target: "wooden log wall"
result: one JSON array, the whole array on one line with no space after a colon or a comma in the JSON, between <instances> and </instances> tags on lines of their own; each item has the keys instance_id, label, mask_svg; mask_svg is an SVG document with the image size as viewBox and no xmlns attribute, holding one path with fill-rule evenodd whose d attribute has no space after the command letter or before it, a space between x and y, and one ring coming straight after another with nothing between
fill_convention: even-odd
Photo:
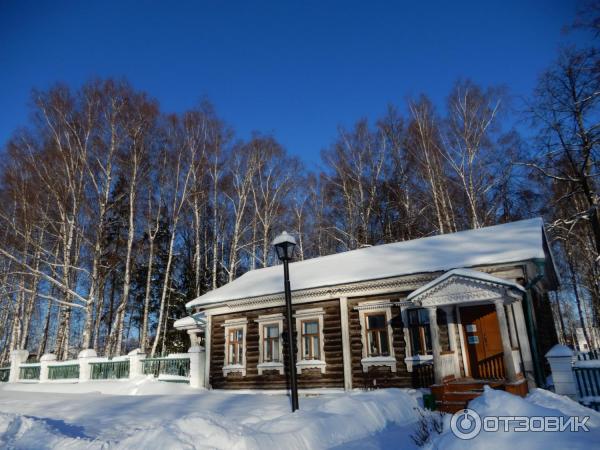
<instances>
[{"instance_id":1,"label":"wooden log wall","mask_svg":"<svg viewBox=\"0 0 600 450\"><path fill-rule=\"evenodd\" d=\"M374 298L365 298L361 299L349 299L348 304L352 362L352 380L353 388L373 389L374 388L397 387L405 388L412 387L412 383L411 374L407 373L405 361L404 362L406 344L404 338L403 324L399 307L392 307L392 319L391 323L393 335L393 345L396 361L396 372L392 372L390 367L383 366L369 367L368 372L364 372L361 362L363 353L362 352L361 327L359 315L359 311L354 309L359 303L368 300L374 300ZM391 298L386 297L387 301Z\"/></svg>"},{"instance_id":2,"label":"wooden log wall","mask_svg":"<svg viewBox=\"0 0 600 450\"><path fill-rule=\"evenodd\" d=\"M285 314L285 307L279 307L213 316L212 323L210 382L212 387L216 389L287 389L287 345L285 341L287 334L287 329L285 321L282 336L284 365L285 371L283 376L277 371L263 371L262 375L258 374L257 366L259 362L259 325L255 321L259 316L280 313ZM323 319L324 351L326 365L326 373L322 374L320 370L314 369L303 370L298 376L298 382L299 388L343 388L343 364L339 300L333 300L300 305L294 308L294 312L314 308L323 308L325 314ZM247 317L246 356L246 376L239 373L231 373L224 377L222 370L225 356L225 336L223 324L226 320Z\"/></svg>"}]
</instances>

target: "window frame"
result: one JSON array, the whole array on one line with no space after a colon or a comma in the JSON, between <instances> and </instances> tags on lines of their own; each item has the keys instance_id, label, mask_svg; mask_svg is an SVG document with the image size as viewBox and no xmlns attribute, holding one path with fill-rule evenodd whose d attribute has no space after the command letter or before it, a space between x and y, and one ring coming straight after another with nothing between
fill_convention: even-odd
<instances>
[{"instance_id":1,"label":"window frame","mask_svg":"<svg viewBox=\"0 0 600 450\"><path fill-rule=\"evenodd\" d=\"M315 368L320 370L322 374L326 374L326 358L324 350L324 317L325 313L323 308L312 308L308 309L302 309L296 310L294 315L296 331L296 365L297 373L301 374L302 370ZM304 359L302 332L302 322L318 322L319 352L319 359Z\"/></svg>"},{"instance_id":2,"label":"window frame","mask_svg":"<svg viewBox=\"0 0 600 450\"><path fill-rule=\"evenodd\" d=\"M257 366L258 375L263 375L263 371L268 370L274 370L278 371L280 375L284 375L283 346L283 329L284 317L280 312L279 314L261 315L255 321L259 329L259 358ZM278 354L279 361L266 361L264 353L265 347L265 326L277 325L279 330L279 356Z\"/></svg>"},{"instance_id":3,"label":"window frame","mask_svg":"<svg viewBox=\"0 0 600 450\"><path fill-rule=\"evenodd\" d=\"M359 313L359 320L361 327L361 333L362 355L361 364L364 372L367 373L370 367L377 366L386 366L390 368L391 372L397 372L397 363L394 346L393 335L393 330L391 325L392 319L392 304L389 299L378 300L362 302L355 307ZM367 322L369 315L385 315L385 328L387 332L389 355L369 355L368 325Z\"/></svg>"},{"instance_id":4,"label":"window frame","mask_svg":"<svg viewBox=\"0 0 600 450\"><path fill-rule=\"evenodd\" d=\"M412 308L407 310L407 327L410 340L411 352L413 356L429 356L433 354L431 338L431 332L428 313L425 308ZM415 330L418 335L419 350L417 353L417 347L415 344ZM417 315L417 324L413 324L410 317L416 313ZM423 310L427 320L425 324L421 320L421 313ZM429 336L429 349L427 343L428 341L427 336Z\"/></svg>"},{"instance_id":5,"label":"window frame","mask_svg":"<svg viewBox=\"0 0 600 450\"><path fill-rule=\"evenodd\" d=\"M278 323L268 323L266 324L262 324L263 340L263 362L276 363L281 362L280 351L280 339L281 331ZM267 330L272 328L276 329L276 336L270 336ZM268 353L272 354L270 358L268 358Z\"/></svg>"},{"instance_id":6,"label":"window frame","mask_svg":"<svg viewBox=\"0 0 600 450\"><path fill-rule=\"evenodd\" d=\"M320 352L321 332L321 328L318 319L305 319L300 321L300 326L301 343L302 345L300 350L301 352L302 360L319 360L321 355ZM308 323L315 323L317 327L316 333L305 333L305 329L304 325ZM307 337L311 337L310 352L309 358L305 358L307 351L306 353L305 338ZM317 350L319 354L317 358L314 357L315 349L314 342L313 340L315 336L318 340L318 346Z\"/></svg>"},{"instance_id":7,"label":"window frame","mask_svg":"<svg viewBox=\"0 0 600 450\"><path fill-rule=\"evenodd\" d=\"M367 348L367 357L386 357L390 356L390 351L391 343L389 340L388 328L389 326L387 317L384 311L372 311L365 313L365 329ZM384 323L383 327L375 328L369 328L369 318L374 316L382 316L384 319ZM370 344L372 340L371 333L377 333L376 346L378 349L378 354L371 354L371 346ZM382 344L381 335L384 334L387 338L387 350L385 355L382 349Z\"/></svg>"},{"instance_id":8,"label":"window frame","mask_svg":"<svg viewBox=\"0 0 600 450\"><path fill-rule=\"evenodd\" d=\"M227 334L227 365L243 365L244 357L243 347L244 331L243 327L229 327ZM235 361L239 358L242 360ZM241 332L241 338L239 335Z\"/></svg>"},{"instance_id":9,"label":"window frame","mask_svg":"<svg viewBox=\"0 0 600 450\"><path fill-rule=\"evenodd\" d=\"M247 347L246 343L247 335L247 318L238 318L236 319L230 319L225 321L223 325L225 336L223 369L223 375L226 376L231 373L241 373L242 376L246 376L247 357L246 352ZM242 360L241 362L233 363L230 359L230 355L229 351L230 345L230 333L236 330L242 330L241 349L241 356Z\"/></svg>"}]
</instances>

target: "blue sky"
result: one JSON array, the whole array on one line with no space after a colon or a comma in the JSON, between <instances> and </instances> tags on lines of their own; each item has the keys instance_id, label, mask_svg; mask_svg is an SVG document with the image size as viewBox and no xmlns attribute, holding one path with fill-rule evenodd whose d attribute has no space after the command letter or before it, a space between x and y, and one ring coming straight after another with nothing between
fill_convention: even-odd
<instances>
[{"instance_id":1,"label":"blue sky","mask_svg":"<svg viewBox=\"0 0 600 450\"><path fill-rule=\"evenodd\" d=\"M159 100L164 111L177 112L193 107L204 96L212 101L221 117L233 126L240 137L248 137L253 130L273 134L291 152L309 161L317 161L321 150L333 141L338 125L350 126L361 117L376 119L390 103L400 104L424 91L440 105L457 77L468 77L483 85L505 84L515 96L529 95L540 72L555 59L560 43L566 40L561 28L572 22L578 2L565 0L413 1L226 2L182 1L54 1L0 0L0 145L4 144L14 129L27 123L31 88L45 89L59 80L75 87L93 77L124 77Z\"/></svg>"}]
</instances>

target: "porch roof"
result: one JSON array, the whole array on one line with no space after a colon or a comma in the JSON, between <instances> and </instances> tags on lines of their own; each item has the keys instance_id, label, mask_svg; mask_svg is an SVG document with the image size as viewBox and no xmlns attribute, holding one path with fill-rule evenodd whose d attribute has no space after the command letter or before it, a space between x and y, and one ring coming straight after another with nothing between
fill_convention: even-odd
<instances>
[{"instance_id":1,"label":"porch roof","mask_svg":"<svg viewBox=\"0 0 600 450\"><path fill-rule=\"evenodd\" d=\"M454 269L445 273L439 277L424 285L407 296L407 300L417 302L429 291L444 282L444 281L454 277L465 279L476 280L487 284L507 287L518 291L525 292L525 290L522 286L515 282L497 277L489 274L474 270L468 269Z\"/></svg>"},{"instance_id":2,"label":"porch roof","mask_svg":"<svg viewBox=\"0 0 600 450\"><path fill-rule=\"evenodd\" d=\"M551 255L546 254L542 218L536 218L477 229L376 246L295 262L290 265L291 292L401 276L445 271L458 268L466 268L497 264L516 263L549 258L551 264ZM283 295L283 269L280 265L249 271L232 282L209 292L187 303L186 307L203 306L270 295Z\"/></svg>"}]
</instances>

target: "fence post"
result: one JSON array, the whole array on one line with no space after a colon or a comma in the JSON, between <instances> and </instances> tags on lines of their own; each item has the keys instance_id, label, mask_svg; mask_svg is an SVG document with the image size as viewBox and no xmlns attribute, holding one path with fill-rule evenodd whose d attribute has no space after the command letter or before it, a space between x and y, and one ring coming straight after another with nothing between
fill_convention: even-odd
<instances>
[{"instance_id":1,"label":"fence post","mask_svg":"<svg viewBox=\"0 0 600 450\"><path fill-rule=\"evenodd\" d=\"M128 353L129 359L129 378L132 379L139 376L143 375L142 366L142 360L146 358L146 354L139 349L135 349Z\"/></svg>"},{"instance_id":2,"label":"fence post","mask_svg":"<svg viewBox=\"0 0 600 450\"><path fill-rule=\"evenodd\" d=\"M94 349L87 349L82 351L78 354L79 370L79 382L83 382L91 380L91 366L89 363L93 360L97 359L97 355Z\"/></svg>"},{"instance_id":3,"label":"fence post","mask_svg":"<svg viewBox=\"0 0 600 450\"><path fill-rule=\"evenodd\" d=\"M20 365L26 362L29 355L29 352L26 350L12 350L10 356L10 366L9 383L15 383L19 381Z\"/></svg>"},{"instance_id":4,"label":"fence post","mask_svg":"<svg viewBox=\"0 0 600 450\"><path fill-rule=\"evenodd\" d=\"M188 351L190 358L190 386L194 388L203 388L204 386L205 353L205 349L201 346L196 345L191 347Z\"/></svg>"},{"instance_id":5,"label":"fence post","mask_svg":"<svg viewBox=\"0 0 600 450\"><path fill-rule=\"evenodd\" d=\"M39 378L40 383L47 382L48 380L49 364L54 361L56 361L56 355L50 353L48 354L44 354L40 359L40 380Z\"/></svg>"},{"instance_id":6,"label":"fence post","mask_svg":"<svg viewBox=\"0 0 600 450\"><path fill-rule=\"evenodd\" d=\"M551 368L555 392L556 394L565 395L577 401L577 391L573 367L574 352L568 347L563 345L557 344L548 351L545 356L549 363Z\"/></svg>"}]
</instances>

